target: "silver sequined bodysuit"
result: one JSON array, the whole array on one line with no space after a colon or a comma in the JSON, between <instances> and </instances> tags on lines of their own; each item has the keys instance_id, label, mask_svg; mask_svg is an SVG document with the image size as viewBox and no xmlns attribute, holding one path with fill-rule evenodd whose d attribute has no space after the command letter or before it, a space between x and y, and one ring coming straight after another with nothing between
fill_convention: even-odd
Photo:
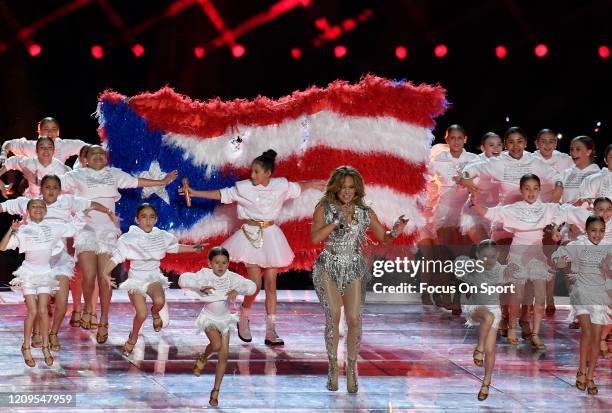
<instances>
[{"instance_id":1,"label":"silver sequined bodysuit","mask_svg":"<svg viewBox=\"0 0 612 413\"><path fill-rule=\"evenodd\" d=\"M324 249L315 263L312 274L315 285L320 282L323 272L336 283L339 292L343 294L348 284L355 279L367 278L369 274L362 250L366 239L366 232L370 222L369 211L355 205L355 210L351 224L345 224L343 228L336 228L330 234L324 244ZM324 221L325 225L332 223L338 214L336 205L326 204L324 208Z\"/></svg>"}]
</instances>

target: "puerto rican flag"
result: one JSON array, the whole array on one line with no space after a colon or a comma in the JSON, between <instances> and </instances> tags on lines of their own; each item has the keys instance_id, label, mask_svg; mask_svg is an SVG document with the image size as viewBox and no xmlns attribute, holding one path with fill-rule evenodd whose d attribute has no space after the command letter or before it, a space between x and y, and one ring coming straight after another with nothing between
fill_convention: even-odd
<instances>
[{"instance_id":1,"label":"puerto rican flag","mask_svg":"<svg viewBox=\"0 0 612 413\"><path fill-rule=\"evenodd\" d=\"M219 189L249 177L251 161L267 149L273 149L278 153L275 176L297 181L328 178L335 167L349 164L360 170L366 184L366 197L385 226L390 227L398 216L403 214L410 218L406 231L396 242L411 246L424 223L418 200L425 191L427 167L431 147L434 118L446 110L445 90L438 86L418 85L366 75L358 84L337 81L324 88L311 88L277 100L261 97L251 100L224 101L217 99L201 102L178 94L169 88L128 98L113 91L102 92L99 102L100 135L107 145L112 165L136 176L158 178L175 169L179 171L179 178L165 188L152 188L123 190L117 209L124 233L133 222L135 209L141 202L149 202L158 209L158 227L172 232L184 243L206 242L211 247L220 244L240 227L235 205L223 205L216 201L192 198L192 208L187 208L184 197L177 193L183 176L187 178L194 189ZM312 213L323 193L309 189L298 198L285 203L283 211L276 222L284 232L296 255L291 269L310 269L322 247L312 245L309 238ZM162 263L164 270L195 271L207 265L206 254L169 254Z\"/></svg>"}]
</instances>

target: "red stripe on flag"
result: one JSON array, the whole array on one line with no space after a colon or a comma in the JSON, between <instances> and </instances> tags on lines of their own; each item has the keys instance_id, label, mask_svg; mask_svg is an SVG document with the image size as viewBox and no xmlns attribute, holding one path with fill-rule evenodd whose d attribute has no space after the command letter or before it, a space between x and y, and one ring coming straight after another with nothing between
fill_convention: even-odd
<instances>
[{"instance_id":1,"label":"red stripe on flag","mask_svg":"<svg viewBox=\"0 0 612 413\"><path fill-rule=\"evenodd\" d=\"M418 126L430 128L435 125L434 118L442 114L446 108L445 91L442 87L423 84L416 86L408 82L400 83L367 74L359 83L352 85L344 81L335 81L324 89L313 87L305 91L296 91L291 95L275 100L260 96L252 100L237 99L232 101L223 101L217 98L206 102L201 102L179 94L169 87L165 87L154 93L143 93L130 98L129 106L149 122L149 127L164 131L208 138L223 135L228 129L240 126L262 126L276 124L307 114L312 114L325 110L333 111L342 115L372 117L389 116ZM105 91L99 97L100 101L106 100L112 103L116 103L120 95L112 91Z\"/></svg>"},{"instance_id":2,"label":"red stripe on flag","mask_svg":"<svg viewBox=\"0 0 612 413\"><path fill-rule=\"evenodd\" d=\"M386 186L403 193L413 195L422 192L425 188L426 183L424 178L427 168L425 164L414 164L395 156L378 152L358 153L348 150L342 150L318 146L299 155L295 155L277 162L274 175L285 177L291 181L300 181L314 179L322 179L327 180L331 172L339 166L348 165L355 167L362 175L367 185L375 185ZM248 179L250 175L250 168L235 169L231 171L243 179ZM227 167L224 172L228 173Z\"/></svg>"}]
</instances>

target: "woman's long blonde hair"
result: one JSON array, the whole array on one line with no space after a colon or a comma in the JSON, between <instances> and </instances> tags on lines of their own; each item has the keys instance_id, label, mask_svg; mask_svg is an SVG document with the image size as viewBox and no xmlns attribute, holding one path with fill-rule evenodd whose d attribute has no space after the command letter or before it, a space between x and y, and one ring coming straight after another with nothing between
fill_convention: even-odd
<instances>
[{"instance_id":1,"label":"woman's long blonde hair","mask_svg":"<svg viewBox=\"0 0 612 413\"><path fill-rule=\"evenodd\" d=\"M365 191L364 187L363 178L359 172L351 166L345 165L337 168L332 172L326 186L326 190L323 196L319 202L319 204L336 204L338 200L337 197L337 193L341 190L344 180L344 178L349 176L353 178L355 189L355 197L354 201L355 205L367 210L369 207L364 202Z\"/></svg>"}]
</instances>

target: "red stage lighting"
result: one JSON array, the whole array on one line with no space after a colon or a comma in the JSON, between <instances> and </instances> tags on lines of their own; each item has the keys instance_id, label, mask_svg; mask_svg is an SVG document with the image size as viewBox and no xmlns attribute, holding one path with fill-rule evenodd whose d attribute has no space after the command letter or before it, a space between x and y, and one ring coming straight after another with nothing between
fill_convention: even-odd
<instances>
[{"instance_id":1,"label":"red stage lighting","mask_svg":"<svg viewBox=\"0 0 612 413\"><path fill-rule=\"evenodd\" d=\"M92 45L91 52L92 56L96 59L102 59L104 55L104 53L103 48L99 45L94 45L93 47Z\"/></svg>"},{"instance_id":2,"label":"red stage lighting","mask_svg":"<svg viewBox=\"0 0 612 413\"><path fill-rule=\"evenodd\" d=\"M603 45L598 48L598 52L599 56L603 59L608 59L610 56L610 50L608 46L604 45Z\"/></svg>"},{"instance_id":3,"label":"red stage lighting","mask_svg":"<svg viewBox=\"0 0 612 413\"><path fill-rule=\"evenodd\" d=\"M134 55L138 58L142 56L143 55L145 51L144 47L140 44L137 44L132 47L132 51Z\"/></svg>"},{"instance_id":4,"label":"red stage lighting","mask_svg":"<svg viewBox=\"0 0 612 413\"><path fill-rule=\"evenodd\" d=\"M246 51L245 47L240 44L234 44L236 45L232 46L232 53L234 57L238 58L242 57L245 53Z\"/></svg>"},{"instance_id":5,"label":"red stage lighting","mask_svg":"<svg viewBox=\"0 0 612 413\"><path fill-rule=\"evenodd\" d=\"M347 52L347 48L346 47L342 45L339 45L334 48L334 54L336 58L341 58L345 56Z\"/></svg>"},{"instance_id":6,"label":"red stage lighting","mask_svg":"<svg viewBox=\"0 0 612 413\"><path fill-rule=\"evenodd\" d=\"M506 47L502 45L498 45L495 49L495 53L498 59L504 59L507 55L507 49Z\"/></svg>"},{"instance_id":7,"label":"red stage lighting","mask_svg":"<svg viewBox=\"0 0 612 413\"><path fill-rule=\"evenodd\" d=\"M196 58L201 59L203 58L205 54L205 50L204 47L200 46L198 46L194 48L194 54Z\"/></svg>"},{"instance_id":8,"label":"red stage lighting","mask_svg":"<svg viewBox=\"0 0 612 413\"><path fill-rule=\"evenodd\" d=\"M407 54L407 50L406 48L402 46L398 46L395 51L395 54L398 59L403 60L406 58Z\"/></svg>"},{"instance_id":9,"label":"red stage lighting","mask_svg":"<svg viewBox=\"0 0 612 413\"><path fill-rule=\"evenodd\" d=\"M296 59L300 59L302 55L302 53L301 49L297 48L292 48L291 50L291 54L292 58Z\"/></svg>"},{"instance_id":10,"label":"red stage lighting","mask_svg":"<svg viewBox=\"0 0 612 413\"><path fill-rule=\"evenodd\" d=\"M32 58L33 57L39 56L42 51L42 47L38 44L34 43L28 46L28 52Z\"/></svg>"},{"instance_id":11,"label":"red stage lighting","mask_svg":"<svg viewBox=\"0 0 612 413\"><path fill-rule=\"evenodd\" d=\"M541 44L536 45L535 49L534 50L535 55L539 58L541 58L545 57L548 53L548 48L546 44L541 43Z\"/></svg>"},{"instance_id":12,"label":"red stage lighting","mask_svg":"<svg viewBox=\"0 0 612 413\"><path fill-rule=\"evenodd\" d=\"M447 46L443 44L438 44L440 45L436 45L434 49L434 53L436 57L441 58L445 57L448 52L448 50Z\"/></svg>"}]
</instances>

